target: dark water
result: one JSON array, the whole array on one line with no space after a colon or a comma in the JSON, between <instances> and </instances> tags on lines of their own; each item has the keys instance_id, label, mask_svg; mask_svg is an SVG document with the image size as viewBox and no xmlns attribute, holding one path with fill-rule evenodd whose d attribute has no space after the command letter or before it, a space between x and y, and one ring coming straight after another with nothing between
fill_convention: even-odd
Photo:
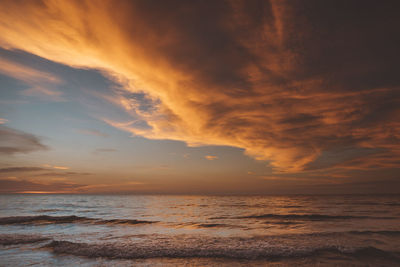
<instances>
[{"instance_id":1,"label":"dark water","mask_svg":"<svg viewBox=\"0 0 400 267\"><path fill-rule=\"evenodd\" d=\"M1 195L0 200L0 266L186 266L400 266L400 196L186 196L157 196L65 195Z\"/></svg>"}]
</instances>

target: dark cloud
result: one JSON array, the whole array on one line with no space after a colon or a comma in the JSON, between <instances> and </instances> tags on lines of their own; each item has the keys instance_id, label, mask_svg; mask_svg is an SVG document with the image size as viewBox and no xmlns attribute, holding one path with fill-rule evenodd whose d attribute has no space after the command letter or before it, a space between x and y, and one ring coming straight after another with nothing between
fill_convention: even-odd
<instances>
[{"instance_id":1,"label":"dark cloud","mask_svg":"<svg viewBox=\"0 0 400 267\"><path fill-rule=\"evenodd\" d=\"M48 148L46 145L42 144L40 138L32 134L27 133L14 129L4 126L0 125L0 155L2 154L9 155L17 153L26 153L43 150L47 150Z\"/></svg>"},{"instance_id":2,"label":"dark cloud","mask_svg":"<svg viewBox=\"0 0 400 267\"><path fill-rule=\"evenodd\" d=\"M64 183L60 182L54 183L43 183L32 181L24 180L20 180L0 179L0 193L9 193L32 192L50 192L59 193L66 192L64 193L73 192L77 189L84 186L79 184L71 183Z\"/></svg>"},{"instance_id":3,"label":"dark cloud","mask_svg":"<svg viewBox=\"0 0 400 267\"><path fill-rule=\"evenodd\" d=\"M249 154L261 159L271 159L273 164L283 170L300 170L306 168L328 168L357 157L368 162L370 153L354 153L353 151L375 151L398 158L399 125L394 119L400 114L400 80L395 67L400 59L396 50L400 43L398 25L400 21L393 5L398 7L398 3L389 1L378 5L372 1L360 3L356 1L299 1L295 2L277 1L244 1L211 3L206 1L165 1L161 4L157 1L139 2L128 9L140 26L122 17L117 20L135 43L168 62L175 68L190 75L192 80L178 85L174 94L181 102L164 102L172 112L178 107L199 114L200 122L194 114L175 113L176 116L167 117L172 127L181 131L176 125L181 123L188 127L197 128L197 137L179 137L184 140L198 139L202 142L219 142L244 147ZM155 135L177 138L173 135L163 132ZM162 24L155 24L160 17L164 19Z\"/></svg>"},{"instance_id":4,"label":"dark cloud","mask_svg":"<svg viewBox=\"0 0 400 267\"><path fill-rule=\"evenodd\" d=\"M316 1L151 1L104 1L94 4L90 1L68 1L55 4L50 1L24 3L7 1L0 10L3 47L17 48L51 60L78 67L100 69L118 82L125 92L107 100L122 108L132 117L128 123L103 119L111 125L147 138L180 140L192 145L226 145L244 148L247 154L257 159L266 160L279 172L299 172L310 169L348 168L348 164L360 169L373 168L398 168L397 160L400 156L400 78L398 71L400 38L398 9L400 5L399 1ZM138 95L147 100L145 109L137 104ZM23 17L12 17L21 13L28 14Z\"/></svg>"},{"instance_id":5,"label":"dark cloud","mask_svg":"<svg viewBox=\"0 0 400 267\"><path fill-rule=\"evenodd\" d=\"M93 173L83 172L47 172L39 174L38 174L35 176L40 177L50 177L67 176L83 176L90 175Z\"/></svg>"},{"instance_id":6,"label":"dark cloud","mask_svg":"<svg viewBox=\"0 0 400 267\"><path fill-rule=\"evenodd\" d=\"M0 175L6 176L9 175L15 175L19 177L54 177L79 176L83 176L92 175L92 173L86 172L76 172L60 170L56 171L53 170L48 168L36 167L9 167L7 168L0 168Z\"/></svg>"},{"instance_id":7,"label":"dark cloud","mask_svg":"<svg viewBox=\"0 0 400 267\"><path fill-rule=\"evenodd\" d=\"M35 167L10 167L8 168L1 168L0 170L0 174L3 173L23 172L31 172L44 171L48 170L47 168Z\"/></svg>"},{"instance_id":8,"label":"dark cloud","mask_svg":"<svg viewBox=\"0 0 400 267\"><path fill-rule=\"evenodd\" d=\"M336 149L333 148L320 154L314 161L304 166L304 170L312 170L328 168L343 167L348 164L352 165L356 168L360 168L360 166L356 165L354 161L358 160L365 163L365 158L371 158L374 156L381 154L386 154L386 151L382 149L364 148L356 148L352 147L348 148L344 147L340 147ZM380 166L382 164L377 162L376 168L385 166L384 165Z\"/></svg>"}]
</instances>

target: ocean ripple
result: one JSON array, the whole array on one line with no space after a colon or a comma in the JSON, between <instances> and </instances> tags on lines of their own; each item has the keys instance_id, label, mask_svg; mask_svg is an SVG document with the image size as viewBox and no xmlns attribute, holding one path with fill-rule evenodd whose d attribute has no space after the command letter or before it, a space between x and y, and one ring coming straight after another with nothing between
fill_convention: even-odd
<instances>
[{"instance_id":1,"label":"ocean ripple","mask_svg":"<svg viewBox=\"0 0 400 267\"><path fill-rule=\"evenodd\" d=\"M57 216L41 215L36 216L23 216L1 217L0 220L0 225L25 224L53 224L76 223L84 223L107 224L128 224L130 225L156 223L154 221L150 221L131 219L108 219L108 220L92 218L82 217L73 215L69 216Z\"/></svg>"}]
</instances>

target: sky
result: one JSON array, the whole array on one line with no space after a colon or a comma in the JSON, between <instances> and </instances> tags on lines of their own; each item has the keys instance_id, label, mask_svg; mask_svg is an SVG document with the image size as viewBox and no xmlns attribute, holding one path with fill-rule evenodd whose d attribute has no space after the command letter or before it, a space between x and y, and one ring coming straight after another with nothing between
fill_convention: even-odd
<instances>
[{"instance_id":1,"label":"sky","mask_svg":"<svg viewBox=\"0 0 400 267\"><path fill-rule=\"evenodd\" d=\"M198 1L148 0L144 1L34 0L1 0L0 12L0 193L122 193L209 194L305 194L400 193L400 21L398 1L313 0L301 1L270 0L256 1Z\"/></svg>"}]
</instances>

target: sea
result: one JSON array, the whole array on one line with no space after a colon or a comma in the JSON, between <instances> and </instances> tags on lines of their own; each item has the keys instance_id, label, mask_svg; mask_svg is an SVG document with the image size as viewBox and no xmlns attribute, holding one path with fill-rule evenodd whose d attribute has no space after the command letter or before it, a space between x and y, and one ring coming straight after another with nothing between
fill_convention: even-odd
<instances>
[{"instance_id":1,"label":"sea","mask_svg":"<svg viewBox=\"0 0 400 267\"><path fill-rule=\"evenodd\" d=\"M400 195L311 195L267 196L122 195L13 194L0 196L0 266L400 266Z\"/></svg>"}]
</instances>

